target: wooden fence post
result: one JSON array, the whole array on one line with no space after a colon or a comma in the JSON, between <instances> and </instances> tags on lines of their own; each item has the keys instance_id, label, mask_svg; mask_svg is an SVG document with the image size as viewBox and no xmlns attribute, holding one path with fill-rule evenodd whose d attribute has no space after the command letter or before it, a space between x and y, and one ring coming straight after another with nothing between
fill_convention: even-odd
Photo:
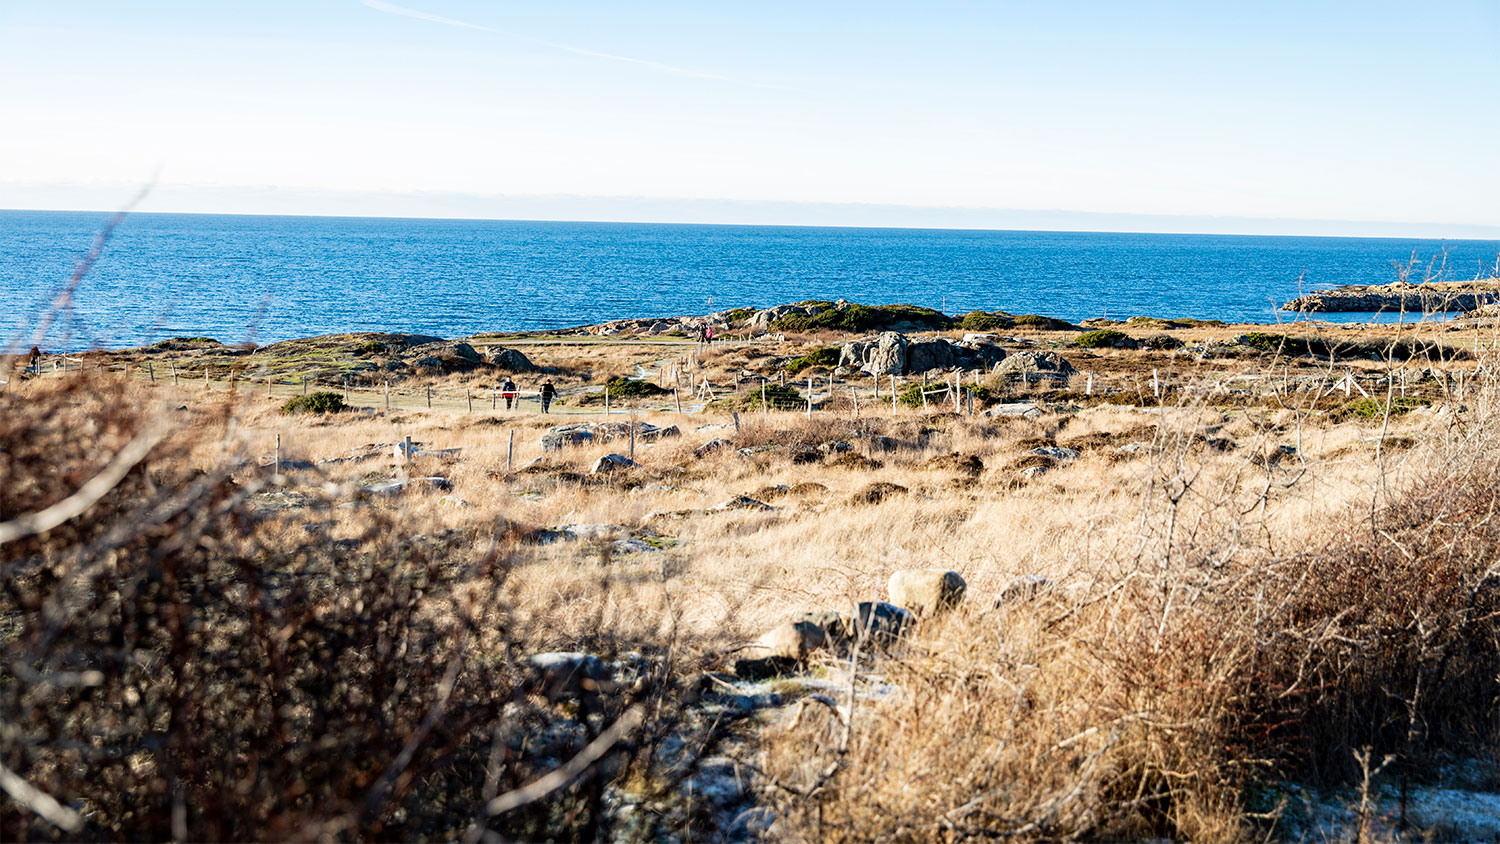
<instances>
[{"instance_id":1,"label":"wooden fence post","mask_svg":"<svg viewBox=\"0 0 1500 844\"><path fill-rule=\"evenodd\" d=\"M859 418L859 406L856 388L850 386L850 390L852 410L852 418L856 420Z\"/></svg>"},{"instance_id":2,"label":"wooden fence post","mask_svg":"<svg viewBox=\"0 0 1500 844\"><path fill-rule=\"evenodd\" d=\"M281 439L281 435L277 433L275 443L274 474L278 476L281 474L281 456L282 452Z\"/></svg>"},{"instance_id":3,"label":"wooden fence post","mask_svg":"<svg viewBox=\"0 0 1500 844\"><path fill-rule=\"evenodd\" d=\"M152 364L148 362L147 365L148 373L148 377L151 384L155 385L154 370Z\"/></svg>"},{"instance_id":4,"label":"wooden fence post","mask_svg":"<svg viewBox=\"0 0 1500 844\"><path fill-rule=\"evenodd\" d=\"M509 433L509 438L507 450L507 473L511 472L513 463L513 449L514 445L515 431L511 430Z\"/></svg>"},{"instance_id":5,"label":"wooden fence post","mask_svg":"<svg viewBox=\"0 0 1500 844\"><path fill-rule=\"evenodd\" d=\"M897 411L897 401L896 378L894 374L889 375L890 380L889 384L890 388L890 393L892 414L895 415Z\"/></svg>"},{"instance_id":6,"label":"wooden fence post","mask_svg":"<svg viewBox=\"0 0 1500 844\"><path fill-rule=\"evenodd\" d=\"M384 398L385 412L388 416L390 409L390 400L389 381L387 378L384 382Z\"/></svg>"},{"instance_id":7,"label":"wooden fence post","mask_svg":"<svg viewBox=\"0 0 1500 844\"><path fill-rule=\"evenodd\" d=\"M611 415L611 400L609 387L606 385L604 389L604 407L605 405L604 415L607 417Z\"/></svg>"},{"instance_id":8,"label":"wooden fence post","mask_svg":"<svg viewBox=\"0 0 1500 844\"><path fill-rule=\"evenodd\" d=\"M428 409L431 409L432 405L432 389L429 383L426 388L426 404Z\"/></svg>"},{"instance_id":9,"label":"wooden fence post","mask_svg":"<svg viewBox=\"0 0 1500 844\"><path fill-rule=\"evenodd\" d=\"M472 392L466 388L466 397L468 408L468 412L471 413L473 412L473 407Z\"/></svg>"},{"instance_id":10,"label":"wooden fence post","mask_svg":"<svg viewBox=\"0 0 1500 844\"><path fill-rule=\"evenodd\" d=\"M810 376L807 381L807 395L806 414L809 419L811 418L813 398L813 380Z\"/></svg>"},{"instance_id":11,"label":"wooden fence post","mask_svg":"<svg viewBox=\"0 0 1500 844\"><path fill-rule=\"evenodd\" d=\"M679 415L682 413L680 397L680 390L674 386L673 392L674 396L674 401L676 405L676 411Z\"/></svg>"},{"instance_id":12,"label":"wooden fence post","mask_svg":"<svg viewBox=\"0 0 1500 844\"><path fill-rule=\"evenodd\" d=\"M761 398L762 412L764 413L768 412L767 397L767 384L766 379L762 378L761 391Z\"/></svg>"}]
</instances>

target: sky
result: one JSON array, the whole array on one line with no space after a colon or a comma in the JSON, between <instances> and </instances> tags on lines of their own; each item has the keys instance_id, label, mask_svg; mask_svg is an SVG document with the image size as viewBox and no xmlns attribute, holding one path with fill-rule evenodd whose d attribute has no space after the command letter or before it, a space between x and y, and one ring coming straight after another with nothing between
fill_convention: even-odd
<instances>
[{"instance_id":1,"label":"sky","mask_svg":"<svg viewBox=\"0 0 1500 844\"><path fill-rule=\"evenodd\" d=\"M1500 0L1473 2L964 2L499 2L495 0L182 0L0 0L0 208L113 210L150 184L143 211L1193 231L1491 237L1500 230Z\"/></svg>"}]
</instances>

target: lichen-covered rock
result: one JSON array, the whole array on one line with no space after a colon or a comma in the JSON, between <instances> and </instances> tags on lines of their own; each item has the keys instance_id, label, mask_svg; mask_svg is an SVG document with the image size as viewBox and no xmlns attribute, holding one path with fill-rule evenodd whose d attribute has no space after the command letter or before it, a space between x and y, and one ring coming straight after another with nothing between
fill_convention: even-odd
<instances>
[{"instance_id":1,"label":"lichen-covered rock","mask_svg":"<svg viewBox=\"0 0 1500 844\"><path fill-rule=\"evenodd\" d=\"M867 373L876 375L891 374L901 375L907 372L907 356L908 342L905 336L896 332L883 332L871 343L864 348L864 361L858 368Z\"/></svg>"},{"instance_id":2,"label":"lichen-covered rock","mask_svg":"<svg viewBox=\"0 0 1500 844\"><path fill-rule=\"evenodd\" d=\"M1040 351L1021 351L1007 356L994 370L995 374L1002 376L1012 376L1031 381L1046 379L1065 381L1079 372L1070 363L1056 352Z\"/></svg>"},{"instance_id":3,"label":"lichen-covered rock","mask_svg":"<svg viewBox=\"0 0 1500 844\"><path fill-rule=\"evenodd\" d=\"M967 587L966 581L957 572L939 569L910 569L894 572L888 583L887 596L890 603L909 610L920 616L931 616L953 608L962 601Z\"/></svg>"}]
</instances>

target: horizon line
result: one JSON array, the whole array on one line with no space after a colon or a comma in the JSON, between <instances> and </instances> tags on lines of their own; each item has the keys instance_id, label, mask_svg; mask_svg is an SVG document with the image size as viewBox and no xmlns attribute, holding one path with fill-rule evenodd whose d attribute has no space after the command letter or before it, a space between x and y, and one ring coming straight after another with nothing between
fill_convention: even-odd
<instances>
[{"instance_id":1,"label":"horizon line","mask_svg":"<svg viewBox=\"0 0 1500 844\"><path fill-rule=\"evenodd\" d=\"M934 213L1074 215L1085 217L1122 217L1168 221L1194 219L1269 223L1288 222L1320 225L1446 227L1494 230L1485 235L1379 234L1316 234L1289 232L1267 232L1086 228L1009 227L974 224L927 225L888 223L729 222L673 219L624 219L500 216L468 216L460 214L380 213L358 214L334 213L177 210L135 210L129 216L149 215L432 221L608 225L657 225L737 228L786 228L916 231L963 231L1005 233L1172 235L1384 240L1482 241L1500 239L1500 226L1388 221L1361 221L1311 218L1167 214L1020 209L994 209L971 207L907 206L846 203L783 203L772 201L643 199L588 197L608 201L719 203L738 205L788 205L827 209L843 207L882 211L909 211ZM0 207L0 213L115 214L119 209L87 208L40 208Z\"/></svg>"}]
</instances>

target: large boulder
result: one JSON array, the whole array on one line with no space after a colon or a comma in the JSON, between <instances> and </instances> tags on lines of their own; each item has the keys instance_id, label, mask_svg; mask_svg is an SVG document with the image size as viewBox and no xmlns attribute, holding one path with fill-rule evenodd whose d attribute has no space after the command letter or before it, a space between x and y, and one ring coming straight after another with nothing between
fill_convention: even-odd
<instances>
[{"instance_id":1,"label":"large boulder","mask_svg":"<svg viewBox=\"0 0 1500 844\"><path fill-rule=\"evenodd\" d=\"M962 601L967 587L965 581L957 572L939 569L912 569L898 571L892 575L888 584L888 599L891 604L910 610L920 616L931 616L955 607Z\"/></svg>"},{"instance_id":2,"label":"large boulder","mask_svg":"<svg viewBox=\"0 0 1500 844\"><path fill-rule=\"evenodd\" d=\"M994 370L997 375L1014 377L1032 382L1047 379L1058 381L1065 381L1079 372L1064 358L1055 352L1041 351L1021 351L1007 356Z\"/></svg>"},{"instance_id":3,"label":"large boulder","mask_svg":"<svg viewBox=\"0 0 1500 844\"><path fill-rule=\"evenodd\" d=\"M911 341L907 344L906 373L919 373L931 370L945 370L953 368L957 363L953 345L943 338L932 338Z\"/></svg>"},{"instance_id":4,"label":"large boulder","mask_svg":"<svg viewBox=\"0 0 1500 844\"><path fill-rule=\"evenodd\" d=\"M535 372L539 369L519 350L510 348L497 348L491 351L490 362L499 369L515 373L530 373Z\"/></svg>"},{"instance_id":5,"label":"large boulder","mask_svg":"<svg viewBox=\"0 0 1500 844\"><path fill-rule=\"evenodd\" d=\"M880 334L872 340L853 341L841 348L839 364L875 375L903 374L907 372L908 339L898 332L887 331Z\"/></svg>"}]
</instances>

